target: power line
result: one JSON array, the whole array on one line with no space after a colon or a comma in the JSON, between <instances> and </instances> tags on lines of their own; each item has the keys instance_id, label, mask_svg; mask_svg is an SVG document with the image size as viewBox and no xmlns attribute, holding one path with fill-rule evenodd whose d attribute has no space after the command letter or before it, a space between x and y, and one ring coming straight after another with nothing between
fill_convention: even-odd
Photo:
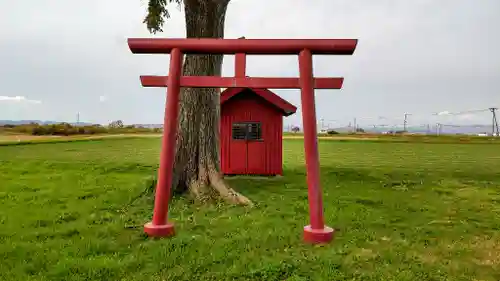
<instances>
[{"instance_id":1,"label":"power line","mask_svg":"<svg viewBox=\"0 0 500 281\"><path fill-rule=\"evenodd\" d=\"M405 131L411 130L418 126L419 122L421 128L428 133L430 133L436 129L434 133L442 134L446 128L450 129L455 128L457 129L461 127L468 128L483 128L486 124L481 121L482 125L470 122L478 122L479 119L473 121L469 117L466 125L462 120L459 124L453 124L453 118L464 119L459 116L468 114L472 115L481 114L476 116L481 119L485 118L481 113L491 112L493 116L492 127L492 134L500 136L500 126L496 116L497 111L496 107L489 107L491 108L475 109L452 112L444 111L438 113L434 112L420 113L404 113L403 120L395 116L393 117L376 115L370 116L357 116L349 121L348 120L342 121L336 120L337 126L341 126L338 122L342 123L344 122L348 123L346 127L356 130L359 126L364 126L376 128L387 128L391 127L395 129L399 127ZM327 118L320 118L317 126L330 128L332 120L327 120ZM442 120L436 120L431 117L449 117Z\"/></svg>"},{"instance_id":2,"label":"power line","mask_svg":"<svg viewBox=\"0 0 500 281\"><path fill-rule=\"evenodd\" d=\"M444 111L437 113L432 113L432 115L437 116L455 116L459 115L476 113L485 112L489 111L489 109L477 109L475 110L469 110L456 112L452 112Z\"/></svg>"},{"instance_id":3,"label":"power line","mask_svg":"<svg viewBox=\"0 0 500 281\"><path fill-rule=\"evenodd\" d=\"M471 110L458 112L455 113L451 113L451 115L456 115L469 114L474 113L485 112L489 110L487 109L479 109L475 110Z\"/></svg>"}]
</instances>

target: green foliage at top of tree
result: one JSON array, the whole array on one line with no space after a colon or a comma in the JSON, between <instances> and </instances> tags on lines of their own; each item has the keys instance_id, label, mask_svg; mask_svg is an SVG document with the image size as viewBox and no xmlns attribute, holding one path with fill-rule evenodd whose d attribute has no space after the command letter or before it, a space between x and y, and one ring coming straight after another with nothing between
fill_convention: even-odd
<instances>
[{"instance_id":1,"label":"green foliage at top of tree","mask_svg":"<svg viewBox=\"0 0 500 281\"><path fill-rule=\"evenodd\" d=\"M158 32L163 32L163 28L165 21L165 19L170 17L170 14L167 8L167 4L174 3L180 5L183 0L148 0L148 11L143 23L145 23L149 32L155 34Z\"/></svg>"},{"instance_id":2,"label":"green foliage at top of tree","mask_svg":"<svg viewBox=\"0 0 500 281\"><path fill-rule=\"evenodd\" d=\"M331 129L327 131L328 136L329 135L332 135L339 134L339 132Z\"/></svg>"},{"instance_id":3,"label":"green foliage at top of tree","mask_svg":"<svg viewBox=\"0 0 500 281\"><path fill-rule=\"evenodd\" d=\"M114 120L116 121L112 121L108 126L110 128L123 128L124 126L124 124L122 120Z\"/></svg>"}]
</instances>

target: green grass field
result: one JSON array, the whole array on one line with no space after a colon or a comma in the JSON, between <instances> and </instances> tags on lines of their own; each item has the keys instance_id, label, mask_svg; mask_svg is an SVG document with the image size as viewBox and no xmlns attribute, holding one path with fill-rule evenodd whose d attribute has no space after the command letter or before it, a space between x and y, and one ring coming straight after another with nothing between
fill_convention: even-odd
<instances>
[{"instance_id":1,"label":"green grass field","mask_svg":"<svg viewBox=\"0 0 500 281\"><path fill-rule=\"evenodd\" d=\"M153 202L151 195L140 196L157 167L160 139L154 138L96 140L83 142L0 146L0 280L310 280L500 280L500 144L448 144L328 141L320 141L322 180L326 221L331 226L340 229L333 243L322 246L304 245L301 239L301 230L308 220L302 140L285 140L285 177L271 179L242 177L229 179L230 185L256 202L255 208L236 207L224 205L192 205L183 197L173 199L170 213L178 234L175 238L156 240L146 238L142 233L142 224L150 220Z\"/></svg>"}]
</instances>

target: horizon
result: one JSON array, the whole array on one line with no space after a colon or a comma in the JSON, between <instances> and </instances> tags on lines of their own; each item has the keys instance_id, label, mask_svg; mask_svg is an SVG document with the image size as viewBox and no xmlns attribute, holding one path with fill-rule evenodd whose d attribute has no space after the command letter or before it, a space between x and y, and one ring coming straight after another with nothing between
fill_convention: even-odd
<instances>
[{"instance_id":1,"label":"horizon","mask_svg":"<svg viewBox=\"0 0 500 281\"><path fill-rule=\"evenodd\" d=\"M407 125L407 131L413 133L417 132L420 133L427 132L425 133L435 134L439 126L441 126L441 134L467 134L490 133L491 124L479 124L457 125L441 124L437 124ZM32 123L36 123L40 125L48 125L66 123L74 126L83 125L99 125L106 126L110 123L95 123L84 121L75 122L67 121L45 120L31 120L0 120L0 126L5 125L13 125L17 126L22 125L26 125ZM404 125L382 126L365 126L356 124L356 128L360 128L368 132L377 132L379 133L391 131L397 131L404 129ZM349 131L355 128L353 124L349 124L341 126L322 126L318 122L317 127L318 132L330 130L345 130ZM130 123L124 122L125 126L131 125L138 126L153 126L156 128L164 126L160 123ZM301 132L303 127L295 124L283 124L283 132L290 132L293 126L299 126Z\"/></svg>"}]
</instances>

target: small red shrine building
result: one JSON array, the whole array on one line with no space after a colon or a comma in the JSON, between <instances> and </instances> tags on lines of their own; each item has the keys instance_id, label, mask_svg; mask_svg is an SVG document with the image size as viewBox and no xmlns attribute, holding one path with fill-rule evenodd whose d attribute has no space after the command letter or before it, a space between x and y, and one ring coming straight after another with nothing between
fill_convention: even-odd
<instances>
[{"instance_id":1,"label":"small red shrine building","mask_svg":"<svg viewBox=\"0 0 500 281\"><path fill-rule=\"evenodd\" d=\"M220 151L222 173L226 175L282 175L283 171L282 148L283 116L288 116L296 112L296 107L269 90L265 89L231 88L221 92Z\"/></svg>"}]
</instances>

